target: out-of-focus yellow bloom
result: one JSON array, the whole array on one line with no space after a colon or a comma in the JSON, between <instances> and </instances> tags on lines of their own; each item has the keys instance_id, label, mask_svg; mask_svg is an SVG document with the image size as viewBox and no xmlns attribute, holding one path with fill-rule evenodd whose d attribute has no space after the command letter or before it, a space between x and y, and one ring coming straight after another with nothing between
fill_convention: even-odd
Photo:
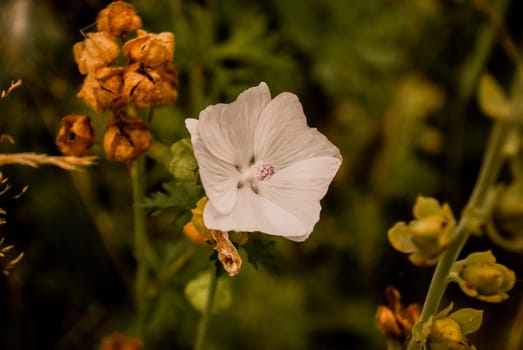
<instances>
[{"instance_id":1,"label":"out-of-focus yellow bloom","mask_svg":"<svg viewBox=\"0 0 523 350\"><path fill-rule=\"evenodd\" d=\"M507 292L512 289L515 283L515 273L503 265L496 263L496 259L490 250L485 252L478 252L468 255L465 259L455 262L449 275L449 279L457 283L465 294L483 301L490 302L500 302L508 298Z\"/></svg>"},{"instance_id":2,"label":"out-of-focus yellow bloom","mask_svg":"<svg viewBox=\"0 0 523 350\"><path fill-rule=\"evenodd\" d=\"M420 196L419 195L413 208L413 213L415 220L410 221L408 224L404 222L397 222L388 232L388 238L392 246L400 252L409 254L409 260L417 266L433 265L438 261L439 257L448 245L452 239L451 235L455 226L455 220L450 207L446 203L442 205L434 198Z\"/></svg>"},{"instance_id":3,"label":"out-of-focus yellow bloom","mask_svg":"<svg viewBox=\"0 0 523 350\"><path fill-rule=\"evenodd\" d=\"M478 330L482 322L482 311L469 308L465 309L461 309L449 315L453 305L451 305L436 315L431 317L423 324L420 341L424 350L476 350L476 347L469 342L465 336ZM419 338L414 334L415 339Z\"/></svg>"}]
</instances>

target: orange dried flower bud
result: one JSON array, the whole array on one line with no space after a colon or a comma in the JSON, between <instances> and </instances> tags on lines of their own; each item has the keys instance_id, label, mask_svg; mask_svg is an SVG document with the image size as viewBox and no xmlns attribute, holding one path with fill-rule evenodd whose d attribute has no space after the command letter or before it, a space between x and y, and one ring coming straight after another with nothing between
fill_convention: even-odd
<instances>
[{"instance_id":1,"label":"orange dried flower bud","mask_svg":"<svg viewBox=\"0 0 523 350\"><path fill-rule=\"evenodd\" d=\"M120 93L122 88L124 68L120 67L102 67L94 73L88 74L85 79L81 90L77 95L77 97L82 99L94 110L98 113L101 113L108 109L114 109L121 106L124 102L121 97Z\"/></svg>"},{"instance_id":2,"label":"orange dried flower bud","mask_svg":"<svg viewBox=\"0 0 523 350\"><path fill-rule=\"evenodd\" d=\"M88 33L86 39L80 42L76 43L73 47L74 58L78 66L80 73L84 75L95 71L100 68L108 65L114 61L119 55L119 48L112 36L105 32L98 32L94 33Z\"/></svg>"},{"instance_id":3,"label":"orange dried flower bud","mask_svg":"<svg viewBox=\"0 0 523 350\"><path fill-rule=\"evenodd\" d=\"M131 161L144 154L151 144L152 137L146 124L138 117L123 114L114 118L108 125L104 138L104 149L108 159L124 162Z\"/></svg>"},{"instance_id":4,"label":"orange dried flower bud","mask_svg":"<svg viewBox=\"0 0 523 350\"><path fill-rule=\"evenodd\" d=\"M120 36L128 32L133 31L141 27L142 24L141 19L136 13L135 9L131 4L121 1L114 1L107 6L107 7L100 11L97 17L97 27L99 32L106 32L115 37Z\"/></svg>"},{"instance_id":5,"label":"orange dried flower bud","mask_svg":"<svg viewBox=\"0 0 523 350\"><path fill-rule=\"evenodd\" d=\"M55 141L58 147L62 153L79 157L84 155L93 145L95 137L94 131L90 122L90 118L84 115L75 114L66 116L62 119L61 127Z\"/></svg>"},{"instance_id":6,"label":"orange dried flower bud","mask_svg":"<svg viewBox=\"0 0 523 350\"><path fill-rule=\"evenodd\" d=\"M161 100L162 80L158 72L150 68L144 68L138 63L128 66L128 68L124 74L124 79L122 91L122 96L125 101L132 102L138 107L149 107L155 103L153 102Z\"/></svg>"},{"instance_id":7,"label":"orange dried flower bud","mask_svg":"<svg viewBox=\"0 0 523 350\"><path fill-rule=\"evenodd\" d=\"M410 334L413 327L419 318L420 312L420 306L417 304L411 304L405 307L401 302L401 293L395 288L390 286L386 288L386 305L379 306L376 316L376 324L379 330L386 335L389 340L393 340L402 343L407 339Z\"/></svg>"},{"instance_id":8,"label":"orange dried flower bud","mask_svg":"<svg viewBox=\"0 0 523 350\"><path fill-rule=\"evenodd\" d=\"M143 342L139 339L122 334L117 333L112 335L103 337L101 344L100 350L143 350Z\"/></svg>"},{"instance_id":9,"label":"orange dried flower bud","mask_svg":"<svg viewBox=\"0 0 523 350\"><path fill-rule=\"evenodd\" d=\"M123 47L124 54L133 62L138 62L148 67L157 67L170 62L173 60L174 50L175 45L174 40L174 34L170 32L163 32L158 34L152 33L148 33L142 30L137 30L137 37L126 42Z\"/></svg>"}]
</instances>

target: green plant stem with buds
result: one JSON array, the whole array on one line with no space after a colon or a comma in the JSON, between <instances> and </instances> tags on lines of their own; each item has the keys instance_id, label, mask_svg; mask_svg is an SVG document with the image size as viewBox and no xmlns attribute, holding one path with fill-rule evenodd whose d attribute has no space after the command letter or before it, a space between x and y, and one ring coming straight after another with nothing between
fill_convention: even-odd
<instances>
[{"instance_id":1,"label":"green plant stem with buds","mask_svg":"<svg viewBox=\"0 0 523 350\"><path fill-rule=\"evenodd\" d=\"M147 268L147 262L146 257L147 247L146 222L146 212L142 205L145 198L145 157L142 156L132 162L131 171L133 198L134 230L135 244L135 256L137 263L137 267L135 285L136 290L135 293L138 316L138 333L143 340L144 335L146 308Z\"/></svg>"},{"instance_id":2,"label":"green plant stem with buds","mask_svg":"<svg viewBox=\"0 0 523 350\"><path fill-rule=\"evenodd\" d=\"M433 275L422 311L416 327L420 327L433 315L437 312L448 282L448 277L451 267L457 259L465 243L468 239L471 233L484 223L489 214L488 209L487 194L494 184L504 161L503 150L510 125L508 121L504 120L497 120L494 126L490 136L487 148L477 181L471 196L464 210L461 218L453 233L453 240L440 258ZM413 336L409 345L408 350L418 350L419 346Z\"/></svg>"},{"instance_id":3,"label":"green plant stem with buds","mask_svg":"<svg viewBox=\"0 0 523 350\"><path fill-rule=\"evenodd\" d=\"M211 273L206 304L206 306L201 316L198 326L197 331L194 348L196 350L203 350L206 336L207 332L209 318L212 312L217 286L217 279L218 281L217 271L213 271L215 272Z\"/></svg>"}]
</instances>

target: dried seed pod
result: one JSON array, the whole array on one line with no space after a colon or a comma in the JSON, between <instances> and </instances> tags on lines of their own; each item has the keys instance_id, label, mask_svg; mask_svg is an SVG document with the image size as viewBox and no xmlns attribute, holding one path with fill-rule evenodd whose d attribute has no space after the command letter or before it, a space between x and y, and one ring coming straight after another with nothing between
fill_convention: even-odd
<instances>
[{"instance_id":1,"label":"dried seed pod","mask_svg":"<svg viewBox=\"0 0 523 350\"><path fill-rule=\"evenodd\" d=\"M146 124L138 117L123 114L118 116L109 122L104 138L104 149L108 159L124 162L131 161L144 154L151 144L152 137Z\"/></svg>"},{"instance_id":2,"label":"dried seed pod","mask_svg":"<svg viewBox=\"0 0 523 350\"><path fill-rule=\"evenodd\" d=\"M170 62L173 60L174 50L175 45L174 40L174 34L170 32L163 32L158 34L152 33L148 33L142 30L137 30L137 37L126 42L123 47L123 51L126 57L132 62L139 62L145 66L155 68Z\"/></svg>"},{"instance_id":3,"label":"dried seed pod","mask_svg":"<svg viewBox=\"0 0 523 350\"><path fill-rule=\"evenodd\" d=\"M163 82L158 72L150 68L145 68L138 63L136 63L128 67L124 74L124 80L122 90L122 97L125 101L134 103L138 107L149 107L155 103L153 102L160 100Z\"/></svg>"},{"instance_id":4,"label":"dried seed pod","mask_svg":"<svg viewBox=\"0 0 523 350\"><path fill-rule=\"evenodd\" d=\"M107 7L100 11L97 17L97 27L99 32L106 32L115 37L123 35L128 32L134 31L141 27L141 18L136 13L135 9L131 4L121 1L114 1L107 6Z\"/></svg>"},{"instance_id":5,"label":"dried seed pod","mask_svg":"<svg viewBox=\"0 0 523 350\"><path fill-rule=\"evenodd\" d=\"M115 109L123 105L125 101L121 97L121 91L123 83L123 78L124 68L120 67L102 67L94 73L88 74L85 79L81 90L77 95L77 97L82 99L92 108L98 113L102 113L108 109Z\"/></svg>"},{"instance_id":6,"label":"dried seed pod","mask_svg":"<svg viewBox=\"0 0 523 350\"><path fill-rule=\"evenodd\" d=\"M86 39L80 42L76 43L73 47L74 58L78 66L80 73L85 75L86 74L94 72L100 68L110 64L119 56L119 48L112 36L105 32L98 32L94 33L88 33Z\"/></svg>"},{"instance_id":7,"label":"dried seed pod","mask_svg":"<svg viewBox=\"0 0 523 350\"><path fill-rule=\"evenodd\" d=\"M170 104L174 102L178 95L177 89L178 83L178 76L177 71L173 63L167 63L169 64L159 67L157 70L162 80L161 91L158 99L153 102L154 106L165 106Z\"/></svg>"},{"instance_id":8,"label":"dried seed pod","mask_svg":"<svg viewBox=\"0 0 523 350\"><path fill-rule=\"evenodd\" d=\"M84 155L93 145L95 138L95 134L90 122L90 118L84 115L75 114L66 116L62 119L61 127L55 141L57 146L62 153L79 157Z\"/></svg>"}]
</instances>

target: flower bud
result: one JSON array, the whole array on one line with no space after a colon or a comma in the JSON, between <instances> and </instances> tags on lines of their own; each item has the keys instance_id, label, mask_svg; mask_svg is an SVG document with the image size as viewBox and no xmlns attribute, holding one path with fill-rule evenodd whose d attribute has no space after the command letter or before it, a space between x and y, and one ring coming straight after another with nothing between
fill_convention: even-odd
<instances>
[{"instance_id":1,"label":"flower bud","mask_svg":"<svg viewBox=\"0 0 523 350\"><path fill-rule=\"evenodd\" d=\"M449 275L449 279L457 283L465 294L483 301L490 302L500 302L508 298L507 292L512 289L515 283L515 273L503 265L496 263L496 259L490 250L485 252L479 252L473 253L463 260L457 261L453 266Z\"/></svg>"},{"instance_id":2,"label":"flower bud","mask_svg":"<svg viewBox=\"0 0 523 350\"><path fill-rule=\"evenodd\" d=\"M136 13L134 8L131 4L121 1L114 1L107 6L107 7L100 11L97 17L97 27L99 32L107 32L112 36L117 37L125 34L128 32L136 30L142 26L141 19Z\"/></svg>"},{"instance_id":3,"label":"flower bud","mask_svg":"<svg viewBox=\"0 0 523 350\"><path fill-rule=\"evenodd\" d=\"M79 157L84 155L93 145L95 137L94 131L90 122L90 118L84 115L67 115L62 120L61 127L55 141L58 147L62 153Z\"/></svg>"},{"instance_id":4,"label":"flower bud","mask_svg":"<svg viewBox=\"0 0 523 350\"><path fill-rule=\"evenodd\" d=\"M192 217L190 222L185 225L183 229L183 233L196 244L204 244L211 239L211 234L210 230L206 227L203 221L203 210L208 200L204 195L196 204L196 208L192 209Z\"/></svg>"},{"instance_id":5,"label":"flower bud","mask_svg":"<svg viewBox=\"0 0 523 350\"><path fill-rule=\"evenodd\" d=\"M169 165L169 170L174 177L178 180L187 181L193 180L196 175L196 171L198 167L196 160L194 156L192 143L187 139L183 139L171 145L171 152L173 157Z\"/></svg>"},{"instance_id":6,"label":"flower bud","mask_svg":"<svg viewBox=\"0 0 523 350\"><path fill-rule=\"evenodd\" d=\"M80 73L85 75L86 74L94 72L100 68L110 64L119 56L119 48L112 36L105 32L98 32L94 33L88 33L86 39L80 42L76 43L73 47L74 58L78 66Z\"/></svg>"},{"instance_id":7,"label":"flower bud","mask_svg":"<svg viewBox=\"0 0 523 350\"><path fill-rule=\"evenodd\" d=\"M148 33L142 30L137 30L137 37L126 42L123 47L123 51L126 57L132 62L137 62L147 67L155 68L173 61L174 49L174 34L170 32L163 32L158 34L152 33Z\"/></svg>"},{"instance_id":8,"label":"flower bud","mask_svg":"<svg viewBox=\"0 0 523 350\"><path fill-rule=\"evenodd\" d=\"M76 96L81 99L98 113L102 113L108 109L115 109L123 105L124 101L121 97L121 91L123 83L123 78L122 78L124 70L122 67L104 67L99 69L94 73L88 74L85 79L81 90Z\"/></svg>"},{"instance_id":9,"label":"flower bud","mask_svg":"<svg viewBox=\"0 0 523 350\"><path fill-rule=\"evenodd\" d=\"M465 336L478 330L481 325L483 312L482 311L469 308L459 310L449 315L453 305L451 305L437 314L431 317L423 324L420 332L415 329L413 332L413 339L420 342L425 350L474 350L477 348L471 344Z\"/></svg>"},{"instance_id":10,"label":"flower bud","mask_svg":"<svg viewBox=\"0 0 523 350\"><path fill-rule=\"evenodd\" d=\"M500 233L507 239L514 242L515 245L521 246L523 239L523 181L516 181L507 187L501 189L499 196L494 208L493 215L493 222L496 227L500 229Z\"/></svg>"},{"instance_id":11,"label":"flower bud","mask_svg":"<svg viewBox=\"0 0 523 350\"><path fill-rule=\"evenodd\" d=\"M104 138L104 149L108 159L124 162L132 161L141 155L146 152L151 143L152 136L146 124L140 118L126 115L119 115L109 122Z\"/></svg>"},{"instance_id":12,"label":"flower bud","mask_svg":"<svg viewBox=\"0 0 523 350\"><path fill-rule=\"evenodd\" d=\"M122 98L126 101L134 103L138 107L149 107L155 104L155 102L161 99L162 86L163 82L159 74L154 69L146 68L137 63L128 67L124 75L124 80L122 90Z\"/></svg>"},{"instance_id":13,"label":"flower bud","mask_svg":"<svg viewBox=\"0 0 523 350\"><path fill-rule=\"evenodd\" d=\"M434 320L428 339L429 348L432 350L460 350L471 349L471 346L462 331L458 323L452 319L448 318Z\"/></svg>"},{"instance_id":14,"label":"flower bud","mask_svg":"<svg viewBox=\"0 0 523 350\"><path fill-rule=\"evenodd\" d=\"M419 195L413 209L413 214L415 219L407 224L404 222L397 222L388 232L388 237L391 244L395 249L401 252L410 254L409 259L415 264L420 266L433 265L438 261L439 257L448 245L451 239L451 235L455 225L455 220L450 208L447 204L441 205L435 198L426 198Z\"/></svg>"}]
</instances>

